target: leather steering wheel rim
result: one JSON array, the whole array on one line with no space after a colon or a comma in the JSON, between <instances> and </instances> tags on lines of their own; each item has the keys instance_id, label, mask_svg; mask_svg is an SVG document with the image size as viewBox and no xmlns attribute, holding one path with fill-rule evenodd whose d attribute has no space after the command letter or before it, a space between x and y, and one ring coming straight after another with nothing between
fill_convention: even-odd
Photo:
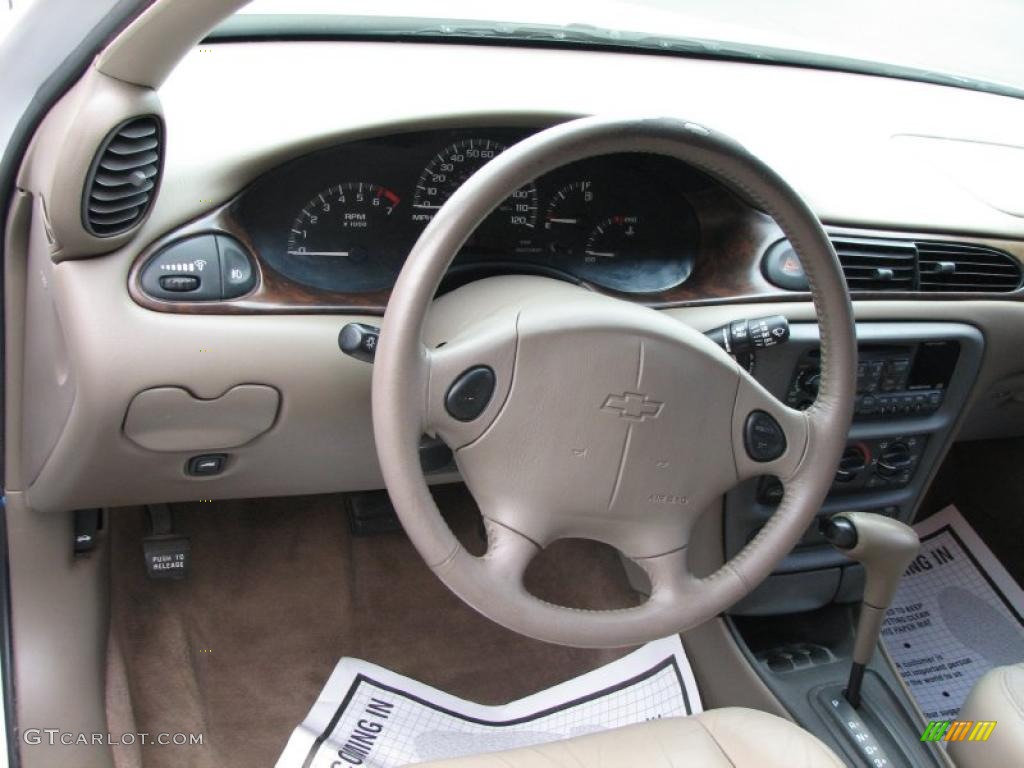
<instances>
[{"instance_id":1,"label":"leather steering wheel rim","mask_svg":"<svg viewBox=\"0 0 1024 768\"><path fill-rule=\"evenodd\" d=\"M449 588L480 613L517 632L544 641L582 647L609 647L635 644L690 629L728 608L763 580L804 534L829 490L851 421L855 391L856 343L850 296L834 249L813 212L784 180L735 141L695 123L670 118L632 119L593 117L570 121L532 135L488 163L455 192L422 233L398 277L385 314L373 374L373 420L378 455L386 486L407 534L428 565ZM497 309L487 323L438 349L427 349L422 332L434 295L452 259L475 228L517 188L551 170L581 159L621 152L646 152L675 158L705 172L774 217L803 263L820 327L821 380L817 401L803 413L784 406L698 332L657 312L570 286L548 298ZM529 560L550 541L569 535L589 537L618 546L647 572L653 586L649 600L635 607L600 612L553 605L531 595L521 584ZM686 567L688 532L697 508L742 480L761 474L777 474L786 490L778 509L746 547L710 576L695 578ZM442 518L419 466L418 445L423 433L439 434L452 446L466 482L480 504L488 532L488 554L476 558L463 549ZM499 381L477 424L461 424L444 412L444 394L459 373L477 364L491 367ZM553 354L573 355L580 346L593 356L594 370L572 382L581 396L557 403L559 389L548 390L528 365L549 366ZM584 501L592 484L611 483L611 460L600 463L606 435L626 433L610 502L592 511L537 467L531 452L537 449ZM776 459L755 462L744 450L744 424L753 410L769 413L786 437L786 451ZM574 462L563 445L541 447L517 422L539 408L550 419L572 411L564 431L582 435L588 447L573 449ZM713 414L729 419L728 436L678 435L678 449L665 441L682 425L704 424ZM678 476L659 475L647 457L629 449L631 440L663 450ZM637 369L635 386L610 369L628 365ZM689 405L676 391L676 381L701 397ZM638 416L619 407L629 398L643 406ZM688 491L660 494L657 482ZM714 461L694 452L697 440ZM622 485L633 495L618 499Z\"/></svg>"}]
</instances>

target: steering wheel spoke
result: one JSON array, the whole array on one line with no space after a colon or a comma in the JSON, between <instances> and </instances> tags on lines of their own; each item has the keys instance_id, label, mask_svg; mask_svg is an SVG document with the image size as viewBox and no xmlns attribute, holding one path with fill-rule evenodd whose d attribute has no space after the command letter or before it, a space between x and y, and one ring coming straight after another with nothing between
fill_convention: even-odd
<instances>
[{"instance_id":1,"label":"steering wheel spoke","mask_svg":"<svg viewBox=\"0 0 1024 768\"><path fill-rule=\"evenodd\" d=\"M738 481L762 475L775 475L785 482L797 471L805 459L809 437L809 428L806 414L789 407L777 399L748 374L741 370L733 419L733 442Z\"/></svg>"},{"instance_id":2,"label":"steering wheel spoke","mask_svg":"<svg viewBox=\"0 0 1024 768\"><path fill-rule=\"evenodd\" d=\"M516 349L515 315L503 314L426 351L427 383L425 419L424 427L427 432L441 437L454 451L477 439L495 419L507 398L512 381Z\"/></svg>"},{"instance_id":3,"label":"steering wheel spoke","mask_svg":"<svg viewBox=\"0 0 1024 768\"><path fill-rule=\"evenodd\" d=\"M530 562L540 551L540 547L527 536L520 532L485 517L484 522L487 533L488 545L486 553L479 559L481 566L488 570L492 578L510 584L522 585L525 572Z\"/></svg>"}]
</instances>

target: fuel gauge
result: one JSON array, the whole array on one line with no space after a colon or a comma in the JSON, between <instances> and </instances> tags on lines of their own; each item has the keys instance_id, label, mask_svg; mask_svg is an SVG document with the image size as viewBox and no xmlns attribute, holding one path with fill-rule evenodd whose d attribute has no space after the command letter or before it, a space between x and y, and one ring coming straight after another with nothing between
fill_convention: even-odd
<instances>
[{"instance_id":1,"label":"fuel gauge","mask_svg":"<svg viewBox=\"0 0 1024 768\"><path fill-rule=\"evenodd\" d=\"M584 263L596 263L602 260L621 257L625 260L641 255L643 238L639 236L639 220L638 216L615 215L600 222L590 233L583 252Z\"/></svg>"}]
</instances>

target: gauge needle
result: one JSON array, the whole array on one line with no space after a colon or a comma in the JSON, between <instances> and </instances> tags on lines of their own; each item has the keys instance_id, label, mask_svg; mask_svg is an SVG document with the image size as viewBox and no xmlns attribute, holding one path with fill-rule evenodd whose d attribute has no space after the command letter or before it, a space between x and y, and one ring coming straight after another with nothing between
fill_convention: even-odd
<instances>
[{"instance_id":1,"label":"gauge needle","mask_svg":"<svg viewBox=\"0 0 1024 768\"><path fill-rule=\"evenodd\" d=\"M573 218L551 218L547 220L551 223L562 224L577 224L579 219Z\"/></svg>"},{"instance_id":2,"label":"gauge needle","mask_svg":"<svg viewBox=\"0 0 1024 768\"><path fill-rule=\"evenodd\" d=\"M347 251L287 251L288 255L292 255L296 256L300 255L321 256L328 256L347 257L351 254Z\"/></svg>"},{"instance_id":3,"label":"gauge needle","mask_svg":"<svg viewBox=\"0 0 1024 768\"><path fill-rule=\"evenodd\" d=\"M616 254L612 252L600 252L596 251L586 250L584 254L595 257L599 257L614 258Z\"/></svg>"}]
</instances>

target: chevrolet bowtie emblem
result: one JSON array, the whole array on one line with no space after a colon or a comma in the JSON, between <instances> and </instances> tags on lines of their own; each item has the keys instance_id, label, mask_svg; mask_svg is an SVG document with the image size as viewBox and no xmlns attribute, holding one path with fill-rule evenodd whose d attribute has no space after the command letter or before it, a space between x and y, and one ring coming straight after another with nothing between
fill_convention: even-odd
<instances>
[{"instance_id":1,"label":"chevrolet bowtie emblem","mask_svg":"<svg viewBox=\"0 0 1024 768\"><path fill-rule=\"evenodd\" d=\"M618 417L634 421L641 421L658 418L664 406L662 402L650 399L645 394L626 392L621 395L609 395L601 407L605 411L615 412Z\"/></svg>"}]
</instances>

